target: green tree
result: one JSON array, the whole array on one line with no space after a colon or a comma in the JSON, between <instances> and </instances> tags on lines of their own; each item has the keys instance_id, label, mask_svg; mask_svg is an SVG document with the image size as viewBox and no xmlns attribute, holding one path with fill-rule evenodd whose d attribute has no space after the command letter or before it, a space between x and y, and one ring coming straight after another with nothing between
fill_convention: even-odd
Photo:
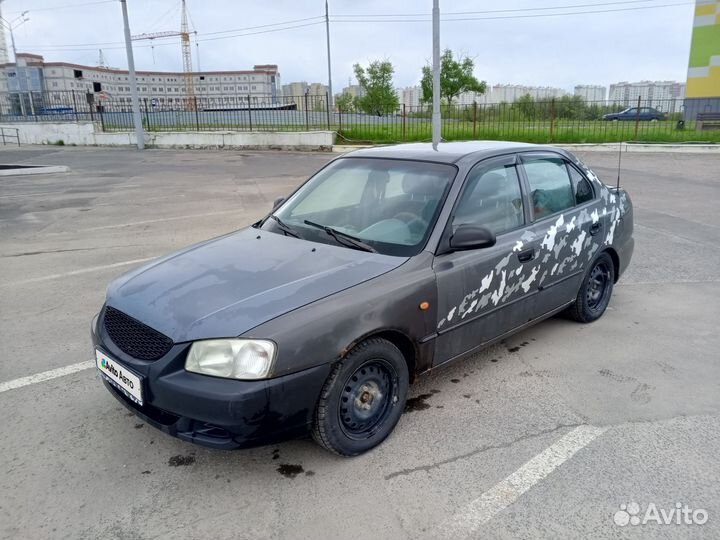
<instances>
[{"instance_id":1,"label":"green tree","mask_svg":"<svg viewBox=\"0 0 720 540\"><path fill-rule=\"evenodd\" d=\"M385 60L383 61L373 61L367 68L363 68L360 64L354 64L354 72L359 85L363 88L365 95L358 99L359 106L365 113L374 114L391 113L398 109L399 104L399 100L394 88L392 79L394 71L394 68L391 62Z\"/></svg>"},{"instance_id":2,"label":"green tree","mask_svg":"<svg viewBox=\"0 0 720 540\"><path fill-rule=\"evenodd\" d=\"M346 92L336 96L335 100L336 106L339 111L346 111L344 112L350 111L353 107L354 103L354 99L352 95Z\"/></svg>"},{"instance_id":3,"label":"green tree","mask_svg":"<svg viewBox=\"0 0 720 540\"><path fill-rule=\"evenodd\" d=\"M486 91L487 85L485 81L480 81L473 75L474 63L472 58L459 56L456 60L451 49L446 49L441 56L440 88L441 98L446 100L449 105L461 93L470 91L482 94ZM422 101L428 103L432 101L432 68L425 65L422 69L421 87L422 91Z\"/></svg>"},{"instance_id":4,"label":"green tree","mask_svg":"<svg viewBox=\"0 0 720 540\"><path fill-rule=\"evenodd\" d=\"M570 119L580 119L584 118L586 111L586 106L581 96L575 95L563 95L556 103L557 111L557 115L559 118Z\"/></svg>"},{"instance_id":5,"label":"green tree","mask_svg":"<svg viewBox=\"0 0 720 540\"><path fill-rule=\"evenodd\" d=\"M525 94L515 101L515 105L524 117L529 119L535 117L536 113L536 106L534 98L529 94Z\"/></svg>"}]
</instances>

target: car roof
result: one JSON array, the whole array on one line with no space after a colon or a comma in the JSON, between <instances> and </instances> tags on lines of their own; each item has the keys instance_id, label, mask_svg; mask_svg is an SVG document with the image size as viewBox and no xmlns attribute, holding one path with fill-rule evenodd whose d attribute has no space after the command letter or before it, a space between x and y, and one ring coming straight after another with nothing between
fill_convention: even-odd
<instances>
[{"instance_id":1,"label":"car roof","mask_svg":"<svg viewBox=\"0 0 720 540\"><path fill-rule=\"evenodd\" d=\"M411 143L365 148L353 151L345 156L352 157L391 158L431 161L445 163L455 163L466 157L482 158L514 151L541 150L560 150L550 146L508 141L469 141L465 142L441 142L435 151L431 143Z\"/></svg>"}]
</instances>

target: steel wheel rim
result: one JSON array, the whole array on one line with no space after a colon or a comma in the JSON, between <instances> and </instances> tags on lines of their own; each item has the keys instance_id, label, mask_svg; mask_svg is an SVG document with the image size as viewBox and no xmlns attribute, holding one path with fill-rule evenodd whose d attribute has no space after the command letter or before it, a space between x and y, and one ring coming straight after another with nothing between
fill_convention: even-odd
<instances>
[{"instance_id":1,"label":"steel wheel rim","mask_svg":"<svg viewBox=\"0 0 720 540\"><path fill-rule=\"evenodd\" d=\"M588 308L594 311L601 309L608 295L611 277L609 268L603 261L594 266L590 273L586 287L586 299Z\"/></svg>"},{"instance_id":2,"label":"steel wheel rim","mask_svg":"<svg viewBox=\"0 0 720 540\"><path fill-rule=\"evenodd\" d=\"M398 377L394 368L387 361L380 359L373 359L360 366L347 380L344 385L340 397L340 405L338 411L340 425L345 435L352 439L359 440L370 438L377 433L389 416L394 404L398 399Z\"/></svg>"}]
</instances>

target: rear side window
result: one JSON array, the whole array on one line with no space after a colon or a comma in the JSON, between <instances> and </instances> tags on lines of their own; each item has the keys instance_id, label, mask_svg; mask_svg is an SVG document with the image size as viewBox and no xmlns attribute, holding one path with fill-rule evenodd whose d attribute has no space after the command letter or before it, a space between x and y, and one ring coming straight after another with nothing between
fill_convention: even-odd
<instances>
[{"instance_id":1,"label":"rear side window","mask_svg":"<svg viewBox=\"0 0 720 540\"><path fill-rule=\"evenodd\" d=\"M576 204L568 171L564 159L552 157L542 157L524 156L523 161L523 166L529 183L533 214L535 220L548 216L572 207Z\"/></svg>"},{"instance_id":2,"label":"rear side window","mask_svg":"<svg viewBox=\"0 0 720 540\"><path fill-rule=\"evenodd\" d=\"M590 201L594 198L594 193L591 185L588 179L583 176L579 171L569 164L567 166L573 185L575 196L575 203L578 205Z\"/></svg>"},{"instance_id":3,"label":"rear side window","mask_svg":"<svg viewBox=\"0 0 720 540\"><path fill-rule=\"evenodd\" d=\"M453 221L453 231L461 224L471 224L484 227L492 231L496 235L518 228L524 223L522 199L517 171L513 165L500 165L489 167L478 166L468 174L467 187L458 204Z\"/></svg>"}]
</instances>

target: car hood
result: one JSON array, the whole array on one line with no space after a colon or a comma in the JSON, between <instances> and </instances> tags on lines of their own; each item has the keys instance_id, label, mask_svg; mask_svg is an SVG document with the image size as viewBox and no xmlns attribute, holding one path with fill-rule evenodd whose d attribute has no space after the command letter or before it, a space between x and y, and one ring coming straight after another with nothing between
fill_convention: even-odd
<instances>
[{"instance_id":1,"label":"car hood","mask_svg":"<svg viewBox=\"0 0 720 540\"><path fill-rule=\"evenodd\" d=\"M395 257L302 240L252 228L248 228L189 248L156 261L125 274L112 283L108 289L106 303L166 335L176 342L222 337L238 336L267 321L312 302L381 275L401 265L407 258Z\"/></svg>"}]
</instances>

